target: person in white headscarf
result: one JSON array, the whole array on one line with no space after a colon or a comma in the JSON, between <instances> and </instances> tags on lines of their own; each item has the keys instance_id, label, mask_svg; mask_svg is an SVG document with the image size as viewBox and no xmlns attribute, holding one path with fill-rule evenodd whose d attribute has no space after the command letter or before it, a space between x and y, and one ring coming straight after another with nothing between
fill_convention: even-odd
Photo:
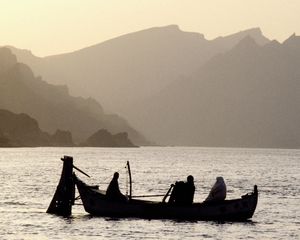
<instances>
[{"instance_id":1,"label":"person in white headscarf","mask_svg":"<svg viewBox=\"0 0 300 240\"><path fill-rule=\"evenodd\" d=\"M208 196L205 201L220 201L225 200L226 196L226 191L227 191L225 182L224 181L223 177L218 177L216 178L216 182L213 186Z\"/></svg>"}]
</instances>

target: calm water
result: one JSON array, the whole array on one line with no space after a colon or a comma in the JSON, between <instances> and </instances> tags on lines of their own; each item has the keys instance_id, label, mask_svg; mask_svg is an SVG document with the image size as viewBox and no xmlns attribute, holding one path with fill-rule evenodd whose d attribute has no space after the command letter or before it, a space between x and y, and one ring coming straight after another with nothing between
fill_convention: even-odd
<instances>
[{"instance_id":1,"label":"calm water","mask_svg":"<svg viewBox=\"0 0 300 240\"><path fill-rule=\"evenodd\" d=\"M127 149L92 148L20 148L18 149L0 149L0 195L0 239L151 239L290 239L300 239L300 150L246 149L194 148L149 148ZM90 217L80 205L74 207L72 218L64 218L51 215L45 213L55 191L61 172L62 163L59 159L64 155L73 155L75 165L90 174L93 178L89 179L78 173L81 178L91 184L98 184L105 189L115 170L120 172L120 186L125 194L127 187L127 175L125 167L127 159L131 163L133 182L133 195L148 194L164 194L168 189L170 184L177 180L185 180L187 175L191 174L195 177L196 190L195 201L202 201L207 195L217 176L223 176L227 184L228 193L227 198L236 198L252 190L256 183L260 192L258 205L251 222L243 223L189 222L181 222L169 220L118 219Z\"/></svg>"}]
</instances>

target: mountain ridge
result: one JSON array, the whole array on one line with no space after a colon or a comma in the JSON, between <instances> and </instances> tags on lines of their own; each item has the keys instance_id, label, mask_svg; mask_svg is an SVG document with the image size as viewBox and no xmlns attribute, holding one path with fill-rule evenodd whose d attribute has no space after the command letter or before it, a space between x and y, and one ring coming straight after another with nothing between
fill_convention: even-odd
<instances>
[{"instance_id":1,"label":"mountain ridge","mask_svg":"<svg viewBox=\"0 0 300 240\"><path fill-rule=\"evenodd\" d=\"M176 25L171 25L164 27L155 27L127 34L81 49L69 53L50 56L30 62L30 59L23 59L16 49L13 50L20 61L23 61L31 67L37 74L42 76L48 83L63 85L68 85L71 94L76 96L93 97L104 105L108 109L113 112L117 112L131 121L130 117L132 109L131 104L144 98L152 95L165 87L172 82L183 76L188 76L195 71L209 59L219 53L225 52L233 47L239 39L243 38L244 35L254 34L254 37L268 41L257 28L239 32L239 33L212 40L206 40L203 34L183 31Z\"/></svg>"},{"instance_id":2,"label":"mountain ridge","mask_svg":"<svg viewBox=\"0 0 300 240\"><path fill-rule=\"evenodd\" d=\"M93 133L100 128L104 128L115 134L121 132L128 132L129 136L138 142L146 142L143 136L136 131L123 119L116 115L109 115L105 113L101 105L96 101L91 98L85 99L81 97L74 97L70 95L66 86L52 85L42 80L41 77L36 77L32 71L27 65L18 62L14 58L15 62L10 61L10 66L3 71L0 71L0 108L6 109L16 113L27 113L38 121L42 129L52 134L58 129L67 130L73 133L74 140L77 142L83 141ZM0 66L6 66L5 57L1 57L1 52L9 56L10 50L0 49Z\"/></svg>"},{"instance_id":3,"label":"mountain ridge","mask_svg":"<svg viewBox=\"0 0 300 240\"><path fill-rule=\"evenodd\" d=\"M216 56L209 61L196 73L188 79L178 81L148 101L140 103L142 107L135 106L140 115L145 117L141 119L142 126L135 122L136 128L155 129L155 132L145 132L152 138L156 138L158 143L164 143L170 145L207 146L226 147L253 147L300 148L300 129L297 123L300 119L299 106L300 99L297 92L300 88L300 72L297 66L300 62L300 54L294 55L294 48L286 48L284 44L271 43L261 46L254 44L251 39L247 38L228 52ZM140 112L147 108L147 112ZM269 44L273 44L271 50Z\"/></svg>"},{"instance_id":4,"label":"mountain ridge","mask_svg":"<svg viewBox=\"0 0 300 240\"><path fill-rule=\"evenodd\" d=\"M282 43L265 38L259 28L250 29L224 37L208 40L202 35L182 31L174 25L168 28L152 29L130 34L113 39L81 51L51 58L39 63L39 74L44 75L46 80L71 85L71 93L78 91L76 95L93 96L109 109L125 116L133 126L142 131L149 138L159 144L196 146L259 147L299 148L299 130L295 124L299 118L297 114L297 98L295 92L299 87L297 79L298 73L297 67L299 54L298 38L295 34Z\"/></svg>"}]
</instances>

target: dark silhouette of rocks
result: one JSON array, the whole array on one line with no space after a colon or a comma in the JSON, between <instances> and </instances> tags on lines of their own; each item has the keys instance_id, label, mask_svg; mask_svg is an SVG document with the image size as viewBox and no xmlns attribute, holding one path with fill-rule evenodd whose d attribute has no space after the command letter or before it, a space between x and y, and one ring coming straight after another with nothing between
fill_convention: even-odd
<instances>
[{"instance_id":1,"label":"dark silhouette of rocks","mask_svg":"<svg viewBox=\"0 0 300 240\"><path fill-rule=\"evenodd\" d=\"M49 146L50 142L47 134L42 132L39 128L37 121L25 114L15 114L11 112L4 110L0 110L0 130L2 134L7 140L8 146L27 146L25 147L34 146Z\"/></svg>"},{"instance_id":2,"label":"dark silhouette of rocks","mask_svg":"<svg viewBox=\"0 0 300 240\"><path fill-rule=\"evenodd\" d=\"M12 145L10 142L10 141L0 130L0 147L11 147Z\"/></svg>"},{"instance_id":3,"label":"dark silhouette of rocks","mask_svg":"<svg viewBox=\"0 0 300 240\"><path fill-rule=\"evenodd\" d=\"M25 113L31 116L38 121L42 130L54 134L57 129L71 132L75 142L81 142L84 140L98 129L103 128L107 129L114 134L124 131L128 133L131 139L138 143L147 143L144 137L129 125L126 120L115 114L106 114L101 106L98 102L91 98L74 97L69 95L67 86L49 84L41 79L41 77L35 77L32 71L27 65L18 62L13 54L6 48L0 48L0 108L9 110L16 113ZM64 137L67 145L67 136ZM58 135L62 135L59 131Z\"/></svg>"},{"instance_id":4,"label":"dark silhouette of rocks","mask_svg":"<svg viewBox=\"0 0 300 240\"><path fill-rule=\"evenodd\" d=\"M6 110L0 109L0 147L27 147L50 146L74 146L71 134L61 131L57 131L57 133L53 136L45 132L40 129L37 121L26 114L16 114Z\"/></svg>"},{"instance_id":5,"label":"dark silhouette of rocks","mask_svg":"<svg viewBox=\"0 0 300 240\"><path fill-rule=\"evenodd\" d=\"M22 113L20 114L16 114L12 112L6 110L0 109L0 147L39 147L43 146L60 147L70 147L75 146L72 139L72 134L68 131L58 130L52 135L40 129L37 121L26 114ZM84 143L79 146L94 147L137 147L129 140L127 132L112 134L106 130L103 129L98 131L88 138L85 143Z\"/></svg>"},{"instance_id":6,"label":"dark silhouette of rocks","mask_svg":"<svg viewBox=\"0 0 300 240\"><path fill-rule=\"evenodd\" d=\"M70 131L57 130L53 136L52 137L52 141L54 145L63 147L67 147L74 146L73 140L72 139L72 135Z\"/></svg>"},{"instance_id":7,"label":"dark silhouette of rocks","mask_svg":"<svg viewBox=\"0 0 300 240\"><path fill-rule=\"evenodd\" d=\"M137 147L129 140L128 135L126 132L114 134L114 135L105 129L100 129L95 133L91 136L83 143L79 146L92 147Z\"/></svg>"}]
</instances>

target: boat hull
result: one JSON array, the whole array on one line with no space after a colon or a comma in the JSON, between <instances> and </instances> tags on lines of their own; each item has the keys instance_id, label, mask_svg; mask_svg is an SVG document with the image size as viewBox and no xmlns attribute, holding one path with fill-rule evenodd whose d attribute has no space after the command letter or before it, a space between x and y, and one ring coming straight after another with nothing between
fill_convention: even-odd
<instances>
[{"instance_id":1,"label":"boat hull","mask_svg":"<svg viewBox=\"0 0 300 240\"><path fill-rule=\"evenodd\" d=\"M104 193L86 184L76 177L75 176L75 181L86 212L96 216L126 218L130 217L150 219L168 219L191 220L205 220L228 221L244 221L252 217L256 208L258 197L257 188L253 193L245 195L242 198L230 200L226 200L219 202L212 202L194 203L191 205L182 206L161 202L148 201L132 199L126 202L112 201L107 199Z\"/></svg>"}]
</instances>

